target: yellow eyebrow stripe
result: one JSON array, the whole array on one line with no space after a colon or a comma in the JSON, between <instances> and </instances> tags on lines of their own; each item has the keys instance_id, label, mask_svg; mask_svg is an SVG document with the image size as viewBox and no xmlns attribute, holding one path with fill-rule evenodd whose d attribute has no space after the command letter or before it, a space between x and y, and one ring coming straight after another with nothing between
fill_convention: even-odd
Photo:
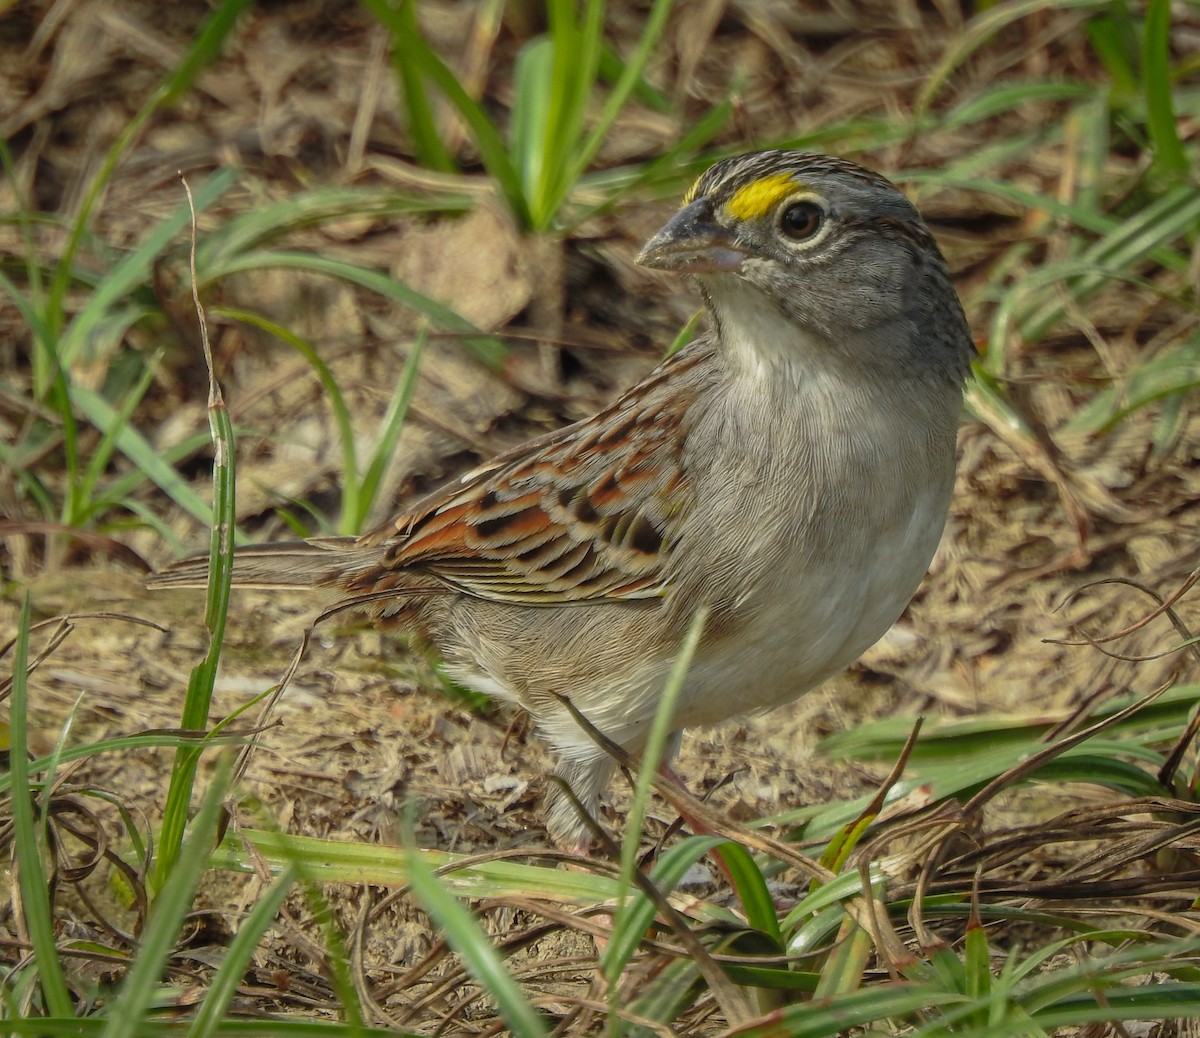
<instances>
[{"instance_id":1,"label":"yellow eyebrow stripe","mask_svg":"<svg viewBox=\"0 0 1200 1038\"><path fill-rule=\"evenodd\" d=\"M737 220L751 220L763 217L783 198L796 192L799 186L790 173L780 173L761 178L737 190L726 204L726 211Z\"/></svg>"}]
</instances>

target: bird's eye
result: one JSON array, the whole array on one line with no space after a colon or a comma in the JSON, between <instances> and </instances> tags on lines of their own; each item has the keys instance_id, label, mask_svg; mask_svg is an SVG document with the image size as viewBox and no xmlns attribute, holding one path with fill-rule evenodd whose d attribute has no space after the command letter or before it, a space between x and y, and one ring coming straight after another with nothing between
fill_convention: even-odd
<instances>
[{"instance_id":1,"label":"bird's eye","mask_svg":"<svg viewBox=\"0 0 1200 1038\"><path fill-rule=\"evenodd\" d=\"M813 201L797 201L786 206L782 211L779 222L780 230L787 238L798 242L813 237L821 227L824 219L824 210Z\"/></svg>"}]
</instances>

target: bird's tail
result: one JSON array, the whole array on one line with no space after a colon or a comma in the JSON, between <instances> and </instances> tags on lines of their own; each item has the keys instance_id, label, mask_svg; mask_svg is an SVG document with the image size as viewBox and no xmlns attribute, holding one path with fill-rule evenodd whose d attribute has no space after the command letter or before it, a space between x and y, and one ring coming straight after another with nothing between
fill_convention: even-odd
<instances>
[{"instance_id":1,"label":"bird's tail","mask_svg":"<svg viewBox=\"0 0 1200 1038\"><path fill-rule=\"evenodd\" d=\"M301 541L275 542L235 549L232 580L235 586L270 590L301 589L333 591L353 583L357 577L378 564L379 548L361 545L353 537L328 537ZM153 589L203 587L207 585L209 570L209 555L197 555L176 562L146 579L146 587Z\"/></svg>"}]
</instances>

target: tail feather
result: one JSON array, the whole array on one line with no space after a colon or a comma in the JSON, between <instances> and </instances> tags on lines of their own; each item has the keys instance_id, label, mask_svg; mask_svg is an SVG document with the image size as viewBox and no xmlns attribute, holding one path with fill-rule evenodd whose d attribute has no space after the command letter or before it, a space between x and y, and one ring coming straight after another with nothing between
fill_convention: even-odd
<instances>
[{"instance_id":1,"label":"tail feather","mask_svg":"<svg viewBox=\"0 0 1200 1038\"><path fill-rule=\"evenodd\" d=\"M379 547L361 546L353 537L328 537L304 541L276 542L235 549L232 581L235 586L268 590L303 589L335 589L378 564ZM174 563L146 579L146 586L151 589L202 587L207 586L209 567L208 554L189 557Z\"/></svg>"}]
</instances>

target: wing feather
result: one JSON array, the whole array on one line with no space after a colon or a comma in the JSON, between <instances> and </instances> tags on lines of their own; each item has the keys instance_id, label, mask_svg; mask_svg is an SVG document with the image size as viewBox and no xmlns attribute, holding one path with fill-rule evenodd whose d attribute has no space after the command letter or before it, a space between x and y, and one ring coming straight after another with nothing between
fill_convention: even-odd
<instances>
[{"instance_id":1,"label":"wing feather","mask_svg":"<svg viewBox=\"0 0 1200 1038\"><path fill-rule=\"evenodd\" d=\"M711 374L712 347L702 339L674 356L639 385L595 417L517 447L460 478L359 542L383 546L381 565L357 574L354 588L368 592L398 570L422 570L465 594L487 599L531 605L655 598L667 592L669 553L678 525L692 505L691 486L681 462L690 422L689 411Z\"/></svg>"}]
</instances>

